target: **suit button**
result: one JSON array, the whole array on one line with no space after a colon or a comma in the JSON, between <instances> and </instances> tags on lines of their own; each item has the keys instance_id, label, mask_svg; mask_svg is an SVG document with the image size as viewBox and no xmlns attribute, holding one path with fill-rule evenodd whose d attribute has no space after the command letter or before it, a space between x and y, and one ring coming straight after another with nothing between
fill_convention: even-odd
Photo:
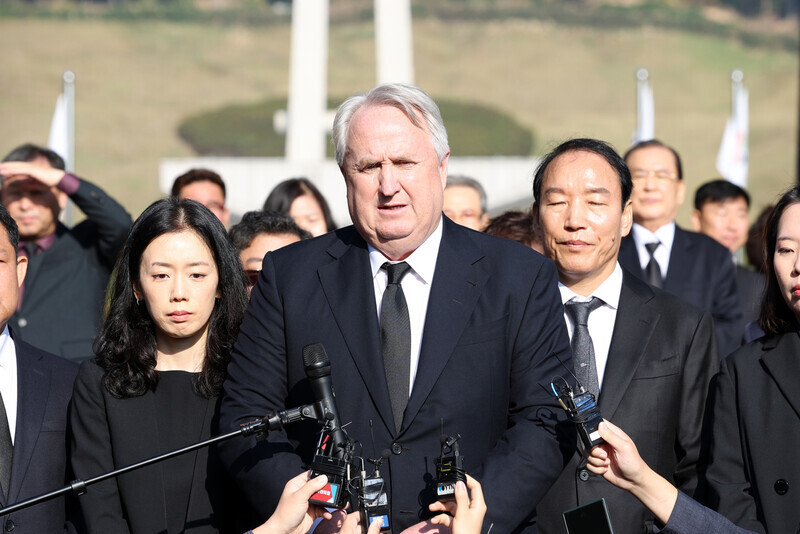
<instances>
[{"instance_id":1,"label":"suit button","mask_svg":"<svg viewBox=\"0 0 800 534\"><path fill-rule=\"evenodd\" d=\"M789 489L789 485L787 481L783 479L779 479L774 483L774 488L775 492L779 495L785 495Z\"/></svg>"},{"instance_id":2,"label":"suit button","mask_svg":"<svg viewBox=\"0 0 800 534\"><path fill-rule=\"evenodd\" d=\"M12 532L15 528L15 523L12 521L14 520L7 520L5 524L5 531L8 532Z\"/></svg>"},{"instance_id":3,"label":"suit button","mask_svg":"<svg viewBox=\"0 0 800 534\"><path fill-rule=\"evenodd\" d=\"M392 452L396 455L400 455L401 454L403 449L401 444L396 442L392 444L391 448Z\"/></svg>"},{"instance_id":4,"label":"suit button","mask_svg":"<svg viewBox=\"0 0 800 534\"><path fill-rule=\"evenodd\" d=\"M27 319L23 318L20 318L18 321L18 326L23 328L27 326L28 322Z\"/></svg>"},{"instance_id":5,"label":"suit button","mask_svg":"<svg viewBox=\"0 0 800 534\"><path fill-rule=\"evenodd\" d=\"M578 476L581 481L586 481L590 478L590 474L588 470L584 469L581 469Z\"/></svg>"}]
</instances>

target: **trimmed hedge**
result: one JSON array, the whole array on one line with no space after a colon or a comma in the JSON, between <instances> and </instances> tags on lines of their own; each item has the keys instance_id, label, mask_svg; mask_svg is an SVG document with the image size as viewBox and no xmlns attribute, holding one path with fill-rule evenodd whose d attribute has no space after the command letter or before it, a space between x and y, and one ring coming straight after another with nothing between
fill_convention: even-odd
<instances>
[{"instance_id":1,"label":"trimmed hedge","mask_svg":"<svg viewBox=\"0 0 800 534\"><path fill-rule=\"evenodd\" d=\"M179 136L190 145L198 155L268 157L282 157L285 152L285 136L274 131L273 116L277 110L286 109L286 99L273 99L253 104L237 104L206 112L187 118L178 128ZM496 155L527 156L533 153L533 133L502 112L477 104L437 99L448 133L452 153L461 156L492 156ZM329 99L329 106L332 110L345 99ZM328 156L333 158L333 146L328 142Z\"/></svg>"}]
</instances>

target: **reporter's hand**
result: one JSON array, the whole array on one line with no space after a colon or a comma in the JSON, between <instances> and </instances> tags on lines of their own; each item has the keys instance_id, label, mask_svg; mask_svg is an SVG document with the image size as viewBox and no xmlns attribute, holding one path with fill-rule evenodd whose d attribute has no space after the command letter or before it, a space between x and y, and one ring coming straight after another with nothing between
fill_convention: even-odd
<instances>
[{"instance_id":1,"label":"reporter's hand","mask_svg":"<svg viewBox=\"0 0 800 534\"><path fill-rule=\"evenodd\" d=\"M349 514L344 510L336 510L324 517L326 519L318 523L314 530L314 534L333 534L346 533L350 534L347 529L351 528L352 520L348 523L348 518L355 514Z\"/></svg>"},{"instance_id":2,"label":"reporter's hand","mask_svg":"<svg viewBox=\"0 0 800 534\"><path fill-rule=\"evenodd\" d=\"M487 508L484 499L480 483L470 476L466 474L467 480L466 486L462 481L457 483L455 489L455 501L441 502L435 502L429 506L430 511L447 512L439 514L431 519L431 524L444 526L450 529L451 534L480 534ZM471 493L466 492L468 487Z\"/></svg>"},{"instance_id":3,"label":"reporter's hand","mask_svg":"<svg viewBox=\"0 0 800 534\"><path fill-rule=\"evenodd\" d=\"M278 506L270 518L264 524L253 530L253 534L305 534L311 527L314 521L319 517L332 518L331 514L320 507L309 505L308 499L327 484L327 476L321 475L308 481L308 471L295 477L287 482L282 493Z\"/></svg>"},{"instance_id":4,"label":"reporter's hand","mask_svg":"<svg viewBox=\"0 0 800 534\"><path fill-rule=\"evenodd\" d=\"M606 443L594 447L587 459L587 468L594 473L601 475L608 481L619 488L630 491L635 486L640 485L644 477L650 469L642 459L632 439L623 431L611 423L604 420L599 426L600 435Z\"/></svg>"},{"instance_id":5,"label":"reporter's hand","mask_svg":"<svg viewBox=\"0 0 800 534\"><path fill-rule=\"evenodd\" d=\"M0 176L7 178L13 176L28 176L48 186L52 187L57 186L61 179L65 174L64 170L53 168L47 165L43 165L32 162L4 162L0 164Z\"/></svg>"},{"instance_id":6,"label":"reporter's hand","mask_svg":"<svg viewBox=\"0 0 800 534\"><path fill-rule=\"evenodd\" d=\"M587 467L593 472L601 475L608 481L616 486L628 491L639 500L664 524L668 522L674 508L678 495L677 489L668 481L650 468L640 456L634 443L628 435L620 429L606 420L599 425L599 433L606 443L593 448L589 457Z\"/></svg>"},{"instance_id":7,"label":"reporter's hand","mask_svg":"<svg viewBox=\"0 0 800 534\"><path fill-rule=\"evenodd\" d=\"M343 523L339 534L362 534L362 526L361 513L356 511L348 514ZM379 534L382 524L382 519L379 518L372 521L366 534Z\"/></svg>"}]
</instances>

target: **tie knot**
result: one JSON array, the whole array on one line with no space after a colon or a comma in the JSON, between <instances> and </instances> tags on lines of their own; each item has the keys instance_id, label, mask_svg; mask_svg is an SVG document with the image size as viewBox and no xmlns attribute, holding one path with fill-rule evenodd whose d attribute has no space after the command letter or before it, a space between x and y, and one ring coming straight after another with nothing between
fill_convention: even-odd
<instances>
[{"instance_id":1,"label":"tie knot","mask_svg":"<svg viewBox=\"0 0 800 534\"><path fill-rule=\"evenodd\" d=\"M659 247L660 243L661 242L651 242L653 243L649 243L645 244L645 248L646 248L651 258L653 257L655 250Z\"/></svg>"},{"instance_id":2,"label":"tie knot","mask_svg":"<svg viewBox=\"0 0 800 534\"><path fill-rule=\"evenodd\" d=\"M387 271L389 285L395 284L399 284L406 274L411 268L409 264L405 262L391 263L387 262L382 265L381 268Z\"/></svg>"},{"instance_id":3,"label":"tie knot","mask_svg":"<svg viewBox=\"0 0 800 534\"><path fill-rule=\"evenodd\" d=\"M28 241L24 242L20 242L21 247L25 252L28 258L33 258L34 255L38 254L40 247L35 241Z\"/></svg>"},{"instance_id":4,"label":"tie knot","mask_svg":"<svg viewBox=\"0 0 800 534\"><path fill-rule=\"evenodd\" d=\"M596 309L603 305L603 301L596 297L592 297L589 301L582 302L571 300L565 303L565 309L575 325L587 326L589 314Z\"/></svg>"}]
</instances>

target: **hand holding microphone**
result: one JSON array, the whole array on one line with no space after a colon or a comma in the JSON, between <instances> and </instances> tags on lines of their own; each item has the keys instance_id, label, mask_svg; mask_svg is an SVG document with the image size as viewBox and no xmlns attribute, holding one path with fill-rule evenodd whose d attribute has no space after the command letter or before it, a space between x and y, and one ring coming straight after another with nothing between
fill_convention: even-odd
<instances>
[{"instance_id":1,"label":"hand holding microphone","mask_svg":"<svg viewBox=\"0 0 800 534\"><path fill-rule=\"evenodd\" d=\"M270 534L274 533L289 534L304 534L309 530L317 518L322 517L329 519L333 516L323 508L309 505L308 501L311 496L327 484L327 478L323 475L309 479L309 472L307 471L293 478L286 483L276 510L266 522L251 532L255 534Z\"/></svg>"}]
</instances>

